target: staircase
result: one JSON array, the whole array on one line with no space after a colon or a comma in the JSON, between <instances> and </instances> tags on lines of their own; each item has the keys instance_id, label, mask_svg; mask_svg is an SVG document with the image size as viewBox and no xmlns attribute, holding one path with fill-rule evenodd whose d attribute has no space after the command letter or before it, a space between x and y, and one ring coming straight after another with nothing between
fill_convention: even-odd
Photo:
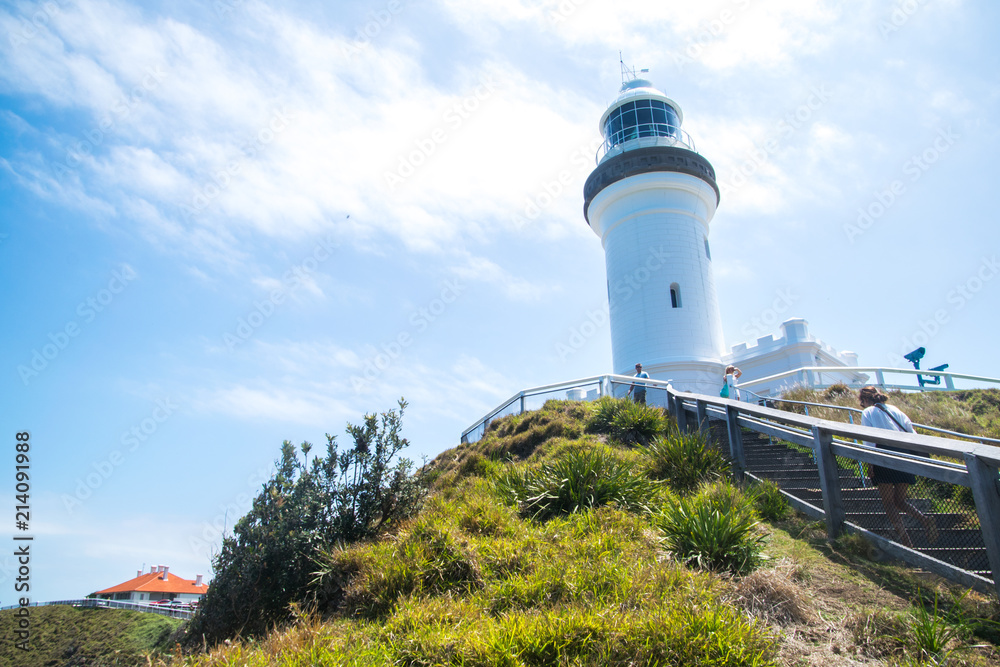
<instances>
[{"instance_id":1,"label":"staircase","mask_svg":"<svg viewBox=\"0 0 1000 667\"><path fill-rule=\"evenodd\" d=\"M910 502L921 512L933 518L938 530L938 538L932 545L923 526L913 518L904 515L903 520L916 551L987 578L992 578L984 543L973 512L962 512L959 504L949 501L935 503L931 498L917 496L915 484L911 489ZM818 468L810 453L801 452L753 431L743 429L743 445L748 473L756 477L774 481L784 492L817 507L822 507L822 494ZM839 471L841 491L847 522L897 542L898 537L887 517L878 489L864 486L855 461L845 460ZM950 503L958 511L946 511L941 506Z\"/></svg>"}]
</instances>

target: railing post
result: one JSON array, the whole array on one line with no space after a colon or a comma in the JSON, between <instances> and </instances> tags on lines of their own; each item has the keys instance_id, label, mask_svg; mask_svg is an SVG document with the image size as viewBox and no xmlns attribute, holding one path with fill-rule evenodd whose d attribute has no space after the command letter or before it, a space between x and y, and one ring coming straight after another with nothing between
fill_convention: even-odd
<instances>
[{"instance_id":1,"label":"railing post","mask_svg":"<svg viewBox=\"0 0 1000 667\"><path fill-rule=\"evenodd\" d=\"M674 398L675 402L675 411L676 413L675 417L678 425L679 433L688 433L687 416L683 403L683 397L679 395Z\"/></svg>"},{"instance_id":2,"label":"railing post","mask_svg":"<svg viewBox=\"0 0 1000 667\"><path fill-rule=\"evenodd\" d=\"M520 413L518 414L523 414L525 411L525 396L523 390L520 394L519 402L520 404Z\"/></svg>"},{"instance_id":3,"label":"railing post","mask_svg":"<svg viewBox=\"0 0 1000 667\"><path fill-rule=\"evenodd\" d=\"M945 385L948 390L955 390L954 384L954 380L951 374L945 374Z\"/></svg>"},{"instance_id":4,"label":"railing post","mask_svg":"<svg viewBox=\"0 0 1000 667\"><path fill-rule=\"evenodd\" d=\"M845 514L841 493L839 472L836 459L831 450L832 433L813 425L812 429L814 453L819 471L828 536L831 540L835 539L842 533Z\"/></svg>"},{"instance_id":5,"label":"railing post","mask_svg":"<svg viewBox=\"0 0 1000 667\"><path fill-rule=\"evenodd\" d=\"M996 590L1000 596L1000 489L998 489L998 470L978 457L973 452L965 453L965 459L981 530Z\"/></svg>"},{"instance_id":6,"label":"railing post","mask_svg":"<svg viewBox=\"0 0 1000 667\"><path fill-rule=\"evenodd\" d=\"M885 386L884 376L883 371L880 369L875 371L876 377L876 382L877 386L881 387Z\"/></svg>"},{"instance_id":7,"label":"railing post","mask_svg":"<svg viewBox=\"0 0 1000 667\"><path fill-rule=\"evenodd\" d=\"M708 432L709 422L707 414L707 405L704 401L700 399L696 401L696 408L698 428L699 433L704 434Z\"/></svg>"},{"instance_id":8,"label":"railing post","mask_svg":"<svg viewBox=\"0 0 1000 667\"><path fill-rule=\"evenodd\" d=\"M746 460L743 446L742 435L737 421L739 413L738 408L727 404L726 409L726 418L730 451L731 458L735 466L735 471L736 476L739 481L743 480L746 468Z\"/></svg>"}]
</instances>

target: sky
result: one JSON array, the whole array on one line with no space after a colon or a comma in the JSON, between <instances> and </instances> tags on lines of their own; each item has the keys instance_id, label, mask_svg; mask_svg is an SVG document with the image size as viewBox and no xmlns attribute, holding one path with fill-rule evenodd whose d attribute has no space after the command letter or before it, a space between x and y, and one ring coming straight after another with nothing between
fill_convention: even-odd
<instances>
[{"instance_id":1,"label":"sky","mask_svg":"<svg viewBox=\"0 0 1000 667\"><path fill-rule=\"evenodd\" d=\"M603 250L582 215L584 181L594 167L599 118L621 86L620 56L682 107L685 129L715 168L722 195L709 236L727 347L774 333L784 319L801 316L824 343L858 353L861 366L897 366L902 353L926 345L925 367L946 363L957 372L1000 378L996 341L1000 236L993 198L1000 120L1000 6L985 0L746 0L611 3L597 0L458 0L272 3L238 0L5 2L0 3L0 275L3 286L0 436L10 443L0 458L0 511L8 538L30 535L29 595L33 601L79 597L130 579L140 567L164 563L182 577L211 576L211 555L268 477L283 440L324 444L328 432L346 443L345 426L405 400L406 453L417 462L458 444L462 430L519 390L612 371ZM16 529L15 446L19 432L29 434L29 527ZM0 551L0 605L15 603L18 568L11 546Z\"/></svg>"}]
</instances>

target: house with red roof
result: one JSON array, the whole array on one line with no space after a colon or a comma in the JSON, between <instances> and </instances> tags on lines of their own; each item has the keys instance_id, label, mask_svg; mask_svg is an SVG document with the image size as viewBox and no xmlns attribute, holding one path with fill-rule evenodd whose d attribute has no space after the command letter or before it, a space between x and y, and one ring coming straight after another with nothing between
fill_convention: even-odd
<instances>
[{"instance_id":1,"label":"house with red roof","mask_svg":"<svg viewBox=\"0 0 1000 667\"><path fill-rule=\"evenodd\" d=\"M200 601L207 593L208 585L202 582L203 576L198 574L195 580L189 580L170 573L168 565L152 565L149 572L138 571L136 577L121 584L93 593L92 597L113 600L139 602L151 602L164 599L192 603Z\"/></svg>"}]
</instances>

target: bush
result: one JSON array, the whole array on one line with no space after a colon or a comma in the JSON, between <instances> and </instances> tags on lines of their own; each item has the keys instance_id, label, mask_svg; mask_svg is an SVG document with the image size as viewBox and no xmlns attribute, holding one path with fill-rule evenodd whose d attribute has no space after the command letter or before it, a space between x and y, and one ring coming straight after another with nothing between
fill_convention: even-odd
<instances>
[{"instance_id":1,"label":"bush","mask_svg":"<svg viewBox=\"0 0 1000 667\"><path fill-rule=\"evenodd\" d=\"M613 503L631 509L643 508L657 494L655 485L636 471L633 465L624 461L602 446L569 450L553 462L525 468L510 466L500 471L495 478L495 487L502 498L519 505L522 515L544 520L560 514L572 513Z\"/></svg>"},{"instance_id":2,"label":"bush","mask_svg":"<svg viewBox=\"0 0 1000 667\"><path fill-rule=\"evenodd\" d=\"M654 437L665 429L666 422L662 410L626 399L617 399L609 396L605 396L591 404L585 427L587 433L607 434L610 439L626 445L639 444L645 445Z\"/></svg>"},{"instance_id":3,"label":"bush","mask_svg":"<svg viewBox=\"0 0 1000 667\"><path fill-rule=\"evenodd\" d=\"M326 456L317 456L308 464L300 461L292 444L285 440L275 475L264 484L249 513L237 522L230 537L224 538L220 552L214 559L215 578L192 624L189 637L216 642L237 635L260 635L276 624L289 619L289 604L308 599L310 582L319 551L342 541L350 542L375 535L387 525L408 517L419 509L423 493L418 478L411 473L411 461L396 456L409 442L400 436L401 421L406 402L400 399L398 412L366 415L363 426L347 425L355 444L349 451L338 452L335 436L328 436ZM301 452L308 462L311 445L303 442Z\"/></svg>"},{"instance_id":4,"label":"bush","mask_svg":"<svg viewBox=\"0 0 1000 667\"><path fill-rule=\"evenodd\" d=\"M788 502L775 482L771 480L762 480L755 483L748 488L746 494L752 501L760 517L769 521L779 521L787 516L791 508Z\"/></svg>"},{"instance_id":5,"label":"bush","mask_svg":"<svg viewBox=\"0 0 1000 667\"><path fill-rule=\"evenodd\" d=\"M730 465L725 456L708 441L707 437L699 433L681 433L674 428L667 436L656 437L644 451L650 462L649 474L652 478L666 481L670 488L681 493L688 493L704 482L717 480L729 473Z\"/></svg>"},{"instance_id":6,"label":"bush","mask_svg":"<svg viewBox=\"0 0 1000 667\"><path fill-rule=\"evenodd\" d=\"M664 535L665 547L681 561L705 569L745 574L753 570L761 562L765 537L757 532L758 520L751 503L736 487L726 482L705 486L695 495L671 499L654 519Z\"/></svg>"},{"instance_id":7,"label":"bush","mask_svg":"<svg viewBox=\"0 0 1000 667\"><path fill-rule=\"evenodd\" d=\"M617 399L611 396L604 395L589 406L588 412L589 412L585 425L585 432L589 433L606 434L610 433L612 421L620 406L624 399Z\"/></svg>"},{"instance_id":8,"label":"bush","mask_svg":"<svg viewBox=\"0 0 1000 667\"><path fill-rule=\"evenodd\" d=\"M657 435L663 432L665 425L665 421L662 410L625 399L619 407L612 419L609 438L625 445L639 444L646 445Z\"/></svg>"}]
</instances>

